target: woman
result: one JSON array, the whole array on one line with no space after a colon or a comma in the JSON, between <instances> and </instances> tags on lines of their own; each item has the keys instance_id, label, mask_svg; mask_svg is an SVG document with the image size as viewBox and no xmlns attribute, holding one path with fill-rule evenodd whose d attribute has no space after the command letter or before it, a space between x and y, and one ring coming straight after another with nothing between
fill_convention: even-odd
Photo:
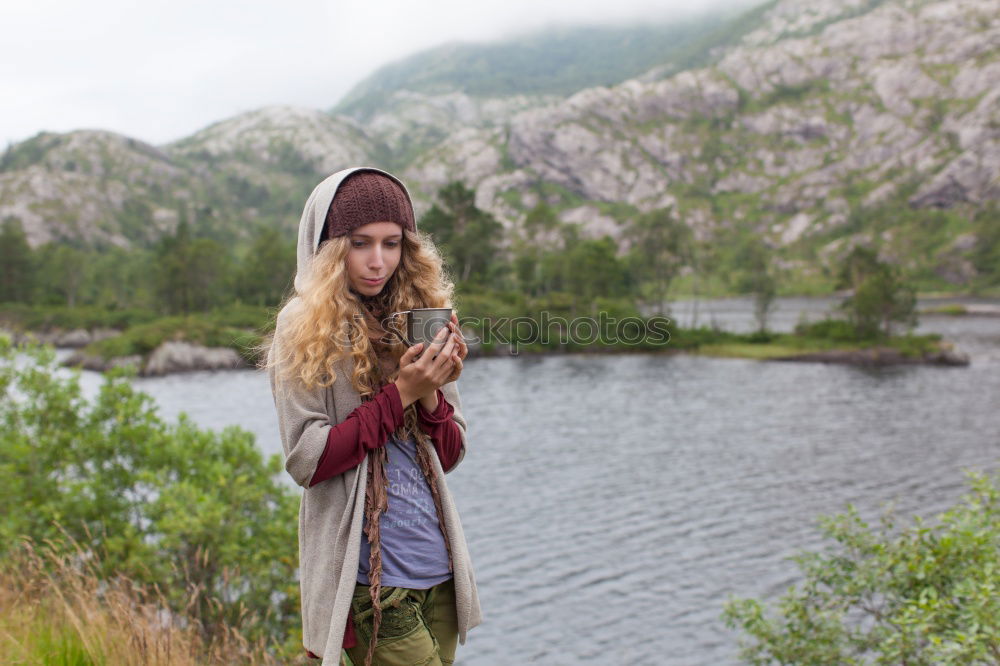
<instances>
[{"instance_id":1,"label":"woman","mask_svg":"<svg viewBox=\"0 0 1000 666\"><path fill-rule=\"evenodd\" d=\"M334 173L315 188L306 203L299 227L294 295L279 312L266 363L277 410L287 472L305 489L300 505L299 544L303 642L311 657L321 657L323 664L338 664L343 646L356 664L452 664L457 642L465 643L466 632L481 621L477 588L459 516L443 476L465 456L466 428L456 383L468 350L454 316L422 355L423 345L408 347L386 334L382 324L390 313L421 307L451 307L452 285L443 272L441 258L429 239L417 231L411 202L404 186L391 175L377 169L357 168Z\"/></svg>"}]
</instances>

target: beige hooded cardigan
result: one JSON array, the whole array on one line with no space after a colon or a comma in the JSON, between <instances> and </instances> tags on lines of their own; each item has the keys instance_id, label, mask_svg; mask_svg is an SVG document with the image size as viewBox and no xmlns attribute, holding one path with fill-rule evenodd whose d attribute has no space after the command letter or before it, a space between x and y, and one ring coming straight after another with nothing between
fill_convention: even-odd
<instances>
[{"instance_id":1,"label":"beige hooded cardigan","mask_svg":"<svg viewBox=\"0 0 1000 666\"><path fill-rule=\"evenodd\" d=\"M330 428L343 421L362 401L351 382L354 361L349 355L337 366L337 378L330 387L308 390L299 382L280 380L269 362L269 378L276 408L287 473L304 489L299 510L299 568L304 648L322 657L323 666L338 665L358 569L361 542L368 459L355 468L312 487L308 485L326 445ZM474 574L460 518L436 453L430 450L453 560L459 640L464 645L467 631L481 623L481 613ZM295 288L300 293L319 243L327 212L339 184L356 169L346 169L328 177L316 187L306 202L299 226ZM465 456L466 426L456 382L441 386L444 397L454 409L453 419L461 431L462 447L458 463ZM288 313L302 304L297 296L277 316L275 344L279 344Z\"/></svg>"}]
</instances>

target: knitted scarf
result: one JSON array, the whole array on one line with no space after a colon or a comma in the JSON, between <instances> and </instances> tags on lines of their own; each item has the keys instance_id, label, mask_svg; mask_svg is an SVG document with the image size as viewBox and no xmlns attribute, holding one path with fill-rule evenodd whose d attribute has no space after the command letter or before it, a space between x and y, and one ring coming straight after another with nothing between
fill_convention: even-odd
<instances>
[{"instance_id":1,"label":"knitted scarf","mask_svg":"<svg viewBox=\"0 0 1000 666\"><path fill-rule=\"evenodd\" d=\"M370 595L373 611L373 628L364 666L371 666L382 617L380 602L382 565L380 519L388 510L388 485L386 469L388 458L388 452L385 446L380 446L368 453L368 467L365 500L365 534L370 545L369 572ZM453 560L438 487L429 453L430 442L426 434L419 428L415 402L404 410L404 425L394 434L403 440L411 436L417 441L416 449L418 462L431 492L438 518L438 525L444 540L449 562L449 571L453 571ZM376 357L373 362L379 377L379 386L397 377L398 367L387 374L383 369L383 359L388 365L389 347L378 340L384 333L380 324L386 313L383 302L379 299L364 299L369 335ZM370 400L373 396L368 394L363 400Z\"/></svg>"}]
</instances>

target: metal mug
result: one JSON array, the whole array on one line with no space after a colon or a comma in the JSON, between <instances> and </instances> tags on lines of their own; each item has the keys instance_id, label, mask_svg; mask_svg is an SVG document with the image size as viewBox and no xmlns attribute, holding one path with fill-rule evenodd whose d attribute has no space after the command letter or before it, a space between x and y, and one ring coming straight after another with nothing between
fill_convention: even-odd
<instances>
[{"instance_id":1,"label":"metal mug","mask_svg":"<svg viewBox=\"0 0 1000 666\"><path fill-rule=\"evenodd\" d=\"M395 312L388 316L393 323L397 315L406 315L405 337L390 323L386 328L387 332L391 333L409 347L423 342L425 350L441 329L446 327L451 320L452 308L416 308L411 310Z\"/></svg>"}]
</instances>

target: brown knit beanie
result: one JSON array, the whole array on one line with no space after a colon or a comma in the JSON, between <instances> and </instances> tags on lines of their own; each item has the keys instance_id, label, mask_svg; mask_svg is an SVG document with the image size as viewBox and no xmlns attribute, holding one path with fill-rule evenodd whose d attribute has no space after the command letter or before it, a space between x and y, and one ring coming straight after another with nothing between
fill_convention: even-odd
<instances>
[{"instance_id":1,"label":"brown knit beanie","mask_svg":"<svg viewBox=\"0 0 1000 666\"><path fill-rule=\"evenodd\" d=\"M350 175L339 185L327 214L323 235L323 239L345 235L357 228L370 223L387 221L396 223L403 227L412 231L416 228L412 206L405 190L393 179L382 173L375 171L359 171Z\"/></svg>"}]
</instances>

